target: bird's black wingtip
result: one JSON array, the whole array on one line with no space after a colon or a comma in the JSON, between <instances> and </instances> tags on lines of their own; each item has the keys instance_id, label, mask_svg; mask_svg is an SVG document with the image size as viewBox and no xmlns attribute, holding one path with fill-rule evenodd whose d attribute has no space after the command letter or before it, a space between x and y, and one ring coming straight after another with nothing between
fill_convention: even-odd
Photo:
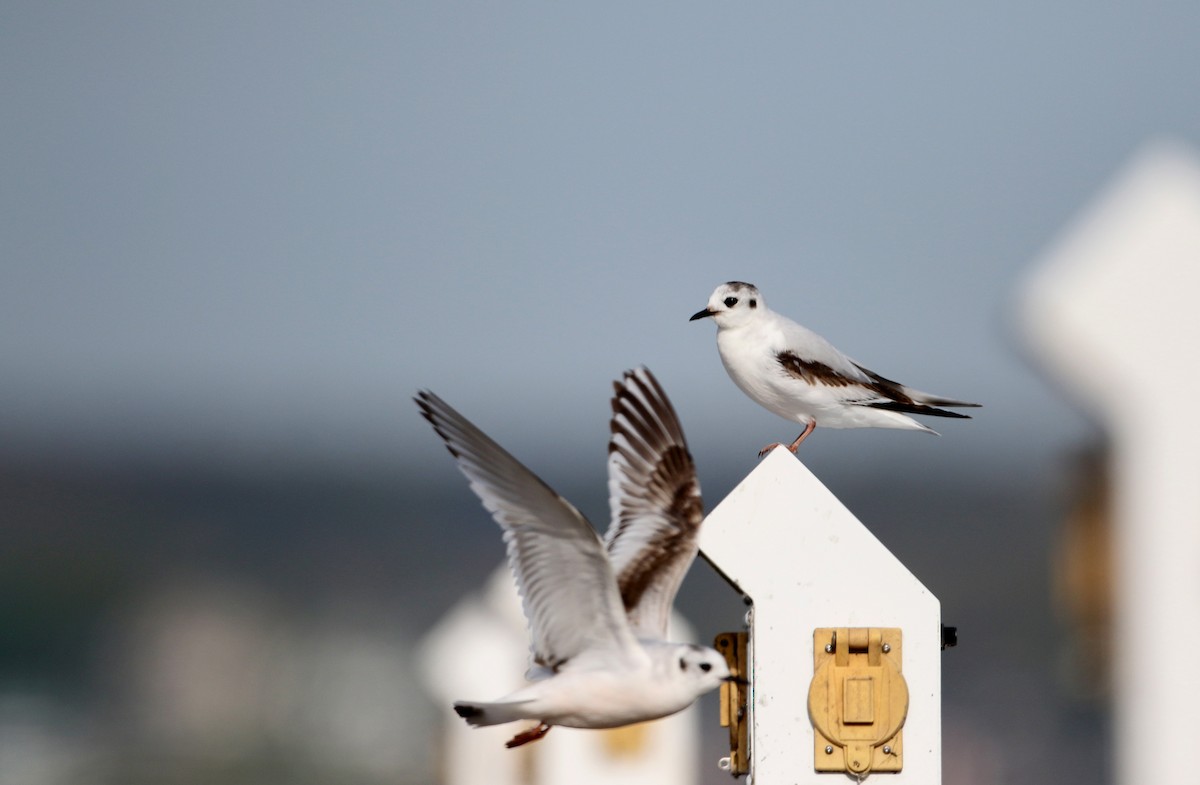
<instances>
[{"instance_id":1,"label":"bird's black wingtip","mask_svg":"<svg viewBox=\"0 0 1200 785\"><path fill-rule=\"evenodd\" d=\"M872 408L909 414L914 414L947 418L966 419L973 419L969 415L929 405L903 401L888 400L872 402L864 405Z\"/></svg>"},{"instance_id":2,"label":"bird's black wingtip","mask_svg":"<svg viewBox=\"0 0 1200 785\"><path fill-rule=\"evenodd\" d=\"M432 393L427 390L419 390L412 399L417 406L421 415L436 427L436 421L434 415L434 408L436 397Z\"/></svg>"}]
</instances>

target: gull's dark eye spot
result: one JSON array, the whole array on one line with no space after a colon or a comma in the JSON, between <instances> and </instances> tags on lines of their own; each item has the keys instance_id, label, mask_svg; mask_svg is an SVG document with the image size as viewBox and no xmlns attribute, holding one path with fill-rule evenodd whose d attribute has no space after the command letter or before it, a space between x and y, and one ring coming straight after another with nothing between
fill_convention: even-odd
<instances>
[{"instance_id":1,"label":"gull's dark eye spot","mask_svg":"<svg viewBox=\"0 0 1200 785\"><path fill-rule=\"evenodd\" d=\"M757 303L756 299L751 299L749 302L749 307L753 309L757 307Z\"/></svg>"},{"instance_id":2,"label":"gull's dark eye spot","mask_svg":"<svg viewBox=\"0 0 1200 785\"><path fill-rule=\"evenodd\" d=\"M679 661L679 664L681 671L686 671L687 667L686 660L681 657Z\"/></svg>"},{"instance_id":3,"label":"gull's dark eye spot","mask_svg":"<svg viewBox=\"0 0 1200 785\"><path fill-rule=\"evenodd\" d=\"M732 308L737 304L738 300L736 297L728 297L723 300L726 307Z\"/></svg>"},{"instance_id":4,"label":"gull's dark eye spot","mask_svg":"<svg viewBox=\"0 0 1200 785\"><path fill-rule=\"evenodd\" d=\"M701 663L699 667L702 671L707 672L711 670L712 666L710 663Z\"/></svg>"}]
</instances>

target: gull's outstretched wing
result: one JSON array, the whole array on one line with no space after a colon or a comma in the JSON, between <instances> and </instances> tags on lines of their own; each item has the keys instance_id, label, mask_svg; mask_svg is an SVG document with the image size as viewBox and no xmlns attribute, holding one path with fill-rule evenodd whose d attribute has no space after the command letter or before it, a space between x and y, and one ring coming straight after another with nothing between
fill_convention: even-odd
<instances>
[{"instance_id":1,"label":"gull's outstretched wing","mask_svg":"<svg viewBox=\"0 0 1200 785\"><path fill-rule=\"evenodd\" d=\"M697 533L703 518L703 506L694 464L673 407L652 374L645 367L627 373L615 386L608 465L611 521L606 537L606 545L630 625L639 638L665 639L674 597L698 550Z\"/></svg>"},{"instance_id":2,"label":"gull's outstretched wing","mask_svg":"<svg viewBox=\"0 0 1200 785\"><path fill-rule=\"evenodd\" d=\"M530 628L534 662L552 670L585 651L604 651L627 656L639 650L629 628L610 564L598 535L581 513L469 421L434 394L422 390L415 399L422 413L445 443L471 487L502 528L510 566L514 574Z\"/></svg>"}]
</instances>

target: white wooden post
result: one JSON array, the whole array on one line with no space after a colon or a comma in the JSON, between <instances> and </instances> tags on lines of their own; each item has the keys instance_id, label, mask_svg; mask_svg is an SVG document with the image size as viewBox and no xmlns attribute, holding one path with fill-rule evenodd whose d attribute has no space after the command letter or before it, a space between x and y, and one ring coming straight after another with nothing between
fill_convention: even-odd
<instances>
[{"instance_id":1,"label":"white wooden post","mask_svg":"<svg viewBox=\"0 0 1200 785\"><path fill-rule=\"evenodd\" d=\"M816 772L814 758L814 731L808 712L809 687L813 677L813 632L819 628L901 628L903 635L903 674L908 685L909 705L904 731L903 770L869 775L888 785L935 785L941 781L941 629L939 601L787 450L775 449L710 514L701 528L702 554L750 601L750 781L755 785L828 785L846 780L846 775Z\"/></svg>"},{"instance_id":2,"label":"white wooden post","mask_svg":"<svg viewBox=\"0 0 1200 785\"><path fill-rule=\"evenodd\" d=\"M1114 719L1117 783L1194 782L1198 778L1192 752L1200 690L1200 557L1200 422L1192 412L1200 385L1200 160L1181 146L1159 144L1146 151L1036 268L1024 294L1022 317L1032 346L1045 361L1045 368L1102 418L1111 440L1114 508Z\"/></svg>"}]
</instances>

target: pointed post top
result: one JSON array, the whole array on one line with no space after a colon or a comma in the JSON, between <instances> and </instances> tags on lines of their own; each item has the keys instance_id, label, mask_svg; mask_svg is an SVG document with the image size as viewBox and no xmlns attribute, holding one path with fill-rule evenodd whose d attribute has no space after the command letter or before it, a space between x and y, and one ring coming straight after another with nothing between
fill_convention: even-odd
<instances>
[{"instance_id":1,"label":"pointed post top","mask_svg":"<svg viewBox=\"0 0 1200 785\"><path fill-rule=\"evenodd\" d=\"M1200 320L1195 318L1195 293L1200 290L1200 157L1182 144L1159 142L1145 148L1096 202L1083 212L1064 236L1036 266L1026 283L1020 305L1020 319L1030 344L1052 376L1069 385L1090 404L1103 409L1128 408L1130 398L1162 395L1162 384L1146 382L1169 368L1173 386L1191 390L1200 379L1200 366L1182 361L1181 348L1200 342Z\"/></svg>"},{"instance_id":2,"label":"pointed post top","mask_svg":"<svg viewBox=\"0 0 1200 785\"><path fill-rule=\"evenodd\" d=\"M706 559L743 593L751 596L796 594L798 602L812 602L811 587L822 576L843 586L843 591L854 595L871 590L864 587L883 580L893 587L906 586L928 595L927 590L798 458L783 448L775 449L709 514L701 528L700 545ZM869 572L871 580L862 579Z\"/></svg>"}]
</instances>

